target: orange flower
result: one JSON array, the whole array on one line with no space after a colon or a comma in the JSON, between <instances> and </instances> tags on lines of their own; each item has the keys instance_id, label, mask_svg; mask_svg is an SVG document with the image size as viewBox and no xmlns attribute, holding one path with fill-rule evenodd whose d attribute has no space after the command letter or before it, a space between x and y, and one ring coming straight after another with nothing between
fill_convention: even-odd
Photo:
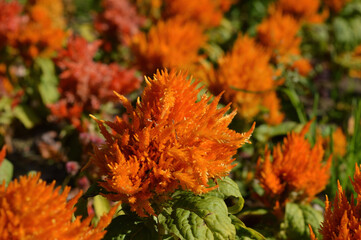
<instances>
[{"instance_id":1,"label":"orange flower","mask_svg":"<svg viewBox=\"0 0 361 240\"><path fill-rule=\"evenodd\" d=\"M15 239L36 239L40 240L51 239L61 239L68 240L87 239L91 240L96 239L101 239L105 233L104 229L109 223L116 209L115 206L108 215L103 216L96 228L89 226L92 217L89 217L82 222L78 216L73 222L72 217L75 210L74 205L77 201L81 193L68 202L66 201L70 188L66 187L62 193L59 193L60 187L54 188L55 182L49 185L45 182L39 179L40 175L38 174L34 176L22 176L19 181L14 179L6 188L4 184L0 185L0 240Z\"/></svg>"},{"instance_id":2,"label":"orange flower","mask_svg":"<svg viewBox=\"0 0 361 240\"><path fill-rule=\"evenodd\" d=\"M278 83L273 80L274 72L269 63L270 55L265 49L255 43L254 39L244 36L239 36L235 43L232 51L219 60L219 68L214 79L210 79L210 90L217 94L222 91L225 91L223 98L227 103L232 102L234 106L242 118L251 119L259 113L261 106L268 107L272 116L270 123L276 124L282 121L283 116L279 111L279 106L277 97L274 90ZM273 103L265 103L265 98Z\"/></svg>"},{"instance_id":3,"label":"orange flower","mask_svg":"<svg viewBox=\"0 0 361 240\"><path fill-rule=\"evenodd\" d=\"M356 78L360 78L361 80L361 70L359 66L361 66L361 45L358 45L354 50L351 55L351 60L355 65L357 67L351 67L349 74L351 77Z\"/></svg>"},{"instance_id":4,"label":"orange flower","mask_svg":"<svg viewBox=\"0 0 361 240\"><path fill-rule=\"evenodd\" d=\"M91 160L99 169L100 174L105 176L105 181L99 184L112 193L105 196L111 199L129 203L133 211L142 216L149 214L156 214L157 207L154 211L152 204L158 204L176 189L190 190L197 194L205 193L213 189L209 187L208 181L227 175L234 166L232 157L243 144L247 142L254 128L247 132L240 134L228 129L229 124L236 113L224 115L228 110L229 106L220 109L216 108L221 96L216 97L209 105L210 97L202 96L201 100L197 102L197 97L201 89L197 89L197 84L187 80L187 74L166 71L162 72L157 71L153 79L148 78L147 85L142 96L142 101L138 100L135 110L131 104L124 96L118 96L126 108L131 121L125 121L118 117L114 122L107 122L96 120L107 143L96 148ZM112 129L112 134L107 131L105 124Z\"/></svg>"},{"instance_id":5,"label":"orange flower","mask_svg":"<svg viewBox=\"0 0 361 240\"><path fill-rule=\"evenodd\" d=\"M272 52L273 50L273 56L277 62L285 63L290 61L289 56L292 55L299 55L300 53L299 46L301 42L301 38L297 36L297 34L300 28L300 24L294 18L289 15L282 13L282 11L277 11L273 13L259 25L257 29L258 37L259 42Z\"/></svg>"},{"instance_id":6,"label":"orange flower","mask_svg":"<svg viewBox=\"0 0 361 240\"><path fill-rule=\"evenodd\" d=\"M316 23L320 23L320 22L324 21L325 18L329 16L327 12L321 13L323 14L318 14L318 11L320 7L320 1L318 0L301 0L296 3L294 1L284 0L278 0L275 6L275 8L282 11L283 13L292 15L294 17L299 20L304 21Z\"/></svg>"},{"instance_id":7,"label":"orange flower","mask_svg":"<svg viewBox=\"0 0 361 240\"><path fill-rule=\"evenodd\" d=\"M171 19L165 22L161 21L151 28L147 35L143 33L134 36L134 37L131 41L131 48L136 57L136 61L140 69L146 74L153 74L156 69L161 68L186 68L194 63L198 62L201 58L198 54L200 47L205 43L206 39L201 28L197 23L191 22L184 22L180 19Z\"/></svg>"},{"instance_id":8,"label":"orange flower","mask_svg":"<svg viewBox=\"0 0 361 240\"><path fill-rule=\"evenodd\" d=\"M309 75L312 69L312 66L308 60L304 58L297 59L299 60L294 61L291 67L292 69L297 70L300 75L305 76Z\"/></svg>"},{"instance_id":9,"label":"orange flower","mask_svg":"<svg viewBox=\"0 0 361 240\"><path fill-rule=\"evenodd\" d=\"M30 59L34 58L40 55L43 56L47 56L51 55L54 51L59 50L62 46L62 42L66 34L60 26L63 20L62 16L58 16L54 15L54 10L50 8L48 3L44 2L40 2L39 5L36 0L34 5L30 5L27 10L27 21L20 25L20 30L15 40L14 47L21 50L20 52L25 58ZM56 6L63 6L60 0L57 1L52 1L51 5Z\"/></svg>"},{"instance_id":10,"label":"orange flower","mask_svg":"<svg viewBox=\"0 0 361 240\"><path fill-rule=\"evenodd\" d=\"M351 201L349 202L339 182L338 183L338 191L333 203L332 207L326 195L325 207L324 220L321 227L320 232L324 239L331 240L356 240L361 239L361 227L360 229L361 221L361 173L359 168L356 164L356 169L354 175L354 181L351 182L357 194L357 201L355 205L353 196L351 196ZM316 240L311 228L310 228L312 234L311 240Z\"/></svg>"},{"instance_id":11,"label":"orange flower","mask_svg":"<svg viewBox=\"0 0 361 240\"><path fill-rule=\"evenodd\" d=\"M326 165L322 163L324 152L320 138L312 149L310 143L305 139L305 135L308 131L311 122L309 122L300 133L291 133L287 135L282 146L279 143L273 150L273 160L271 161L271 152L266 148L265 159L259 158L257 165L256 175L260 182L260 184L265 191L265 193L262 199L268 206L274 206L278 204L283 207L287 201L300 202L305 201L310 202L316 194L323 190L328 181L330 175L329 170L331 163L331 157L328 159Z\"/></svg>"},{"instance_id":12,"label":"orange flower","mask_svg":"<svg viewBox=\"0 0 361 240\"><path fill-rule=\"evenodd\" d=\"M231 0L200 0L196 1L174 0L165 0L165 11L166 17L170 18L175 16L183 19L186 21L192 21L196 22L205 28L215 27L219 25L223 16L224 12L228 10L233 1Z\"/></svg>"},{"instance_id":13,"label":"orange flower","mask_svg":"<svg viewBox=\"0 0 361 240\"><path fill-rule=\"evenodd\" d=\"M0 153L0 165L1 165L5 158L6 152L6 145L4 145L1 150Z\"/></svg>"},{"instance_id":14,"label":"orange flower","mask_svg":"<svg viewBox=\"0 0 361 240\"><path fill-rule=\"evenodd\" d=\"M308 60L301 57L300 45L302 40L297 34L300 29L301 24L294 18L290 15L283 13L283 11L278 9L278 10L272 12L272 14L259 25L257 29L258 37L259 42L264 46L270 51L272 52L272 60L278 63L284 64L288 67L292 69L298 70L301 75L306 76L309 74L312 69L312 67ZM295 5L299 4L292 4Z\"/></svg>"},{"instance_id":15,"label":"orange flower","mask_svg":"<svg viewBox=\"0 0 361 240\"><path fill-rule=\"evenodd\" d=\"M335 132L334 131L332 136L333 140L333 153L342 157L346 154L347 143L346 138L346 137L340 127L338 127Z\"/></svg>"},{"instance_id":16,"label":"orange flower","mask_svg":"<svg viewBox=\"0 0 361 240\"><path fill-rule=\"evenodd\" d=\"M330 9L336 13L340 12L342 9L350 0L323 0L323 1Z\"/></svg>"}]
</instances>

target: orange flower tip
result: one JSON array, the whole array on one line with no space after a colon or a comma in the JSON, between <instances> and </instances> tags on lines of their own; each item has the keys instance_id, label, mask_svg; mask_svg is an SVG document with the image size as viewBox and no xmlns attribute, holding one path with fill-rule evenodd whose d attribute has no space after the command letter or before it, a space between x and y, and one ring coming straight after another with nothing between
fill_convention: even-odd
<instances>
[{"instance_id":1,"label":"orange flower tip","mask_svg":"<svg viewBox=\"0 0 361 240\"><path fill-rule=\"evenodd\" d=\"M145 82L147 85L148 86L152 85L151 84L150 80L151 82L151 79L149 77L145 76L144 75Z\"/></svg>"}]
</instances>

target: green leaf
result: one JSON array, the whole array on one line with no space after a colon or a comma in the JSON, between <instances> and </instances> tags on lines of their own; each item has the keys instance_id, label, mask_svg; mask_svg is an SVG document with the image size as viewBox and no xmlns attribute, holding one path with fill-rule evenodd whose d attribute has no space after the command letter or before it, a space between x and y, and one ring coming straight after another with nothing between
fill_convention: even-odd
<instances>
[{"instance_id":1,"label":"green leaf","mask_svg":"<svg viewBox=\"0 0 361 240\"><path fill-rule=\"evenodd\" d=\"M13 172L13 166L11 162L6 159L4 159L0 166L0 184L2 184L4 180L5 182L6 187L11 180L12 180Z\"/></svg>"},{"instance_id":2,"label":"green leaf","mask_svg":"<svg viewBox=\"0 0 361 240\"><path fill-rule=\"evenodd\" d=\"M31 128L39 122L40 120L38 117L29 106L22 104L18 105L13 109L13 112L16 118L18 118L26 128L30 129Z\"/></svg>"},{"instance_id":3,"label":"green leaf","mask_svg":"<svg viewBox=\"0 0 361 240\"><path fill-rule=\"evenodd\" d=\"M261 240L265 240L265 238L263 235L251 228L246 227L246 225L239 219L236 216L232 215L231 214L232 223L235 225L237 234L237 238L241 240Z\"/></svg>"},{"instance_id":4,"label":"green leaf","mask_svg":"<svg viewBox=\"0 0 361 240\"><path fill-rule=\"evenodd\" d=\"M293 130L294 130L298 123L289 121L288 122L284 122L280 124L275 126L271 126L266 124L261 125L255 129L254 134L253 132L253 137L258 140L258 141L263 143L276 136L280 136L285 135L289 132Z\"/></svg>"},{"instance_id":5,"label":"green leaf","mask_svg":"<svg viewBox=\"0 0 361 240\"><path fill-rule=\"evenodd\" d=\"M241 211L244 205L244 200L238 186L236 182L235 182L230 178L229 177L225 177L225 178L218 180L217 181L218 185L217 189L210 192L207 195L215 196L221 198L227 202L228 208L229 213L234 214L235 214Z\"/></svg>"},{"instance_id":6,"label":"green leaf","mask_svg":"<svg viewBox=\"0 0 361 240\"><path fill-rule=\"evenodd\" d=\"M296 111L300 122L305 124L307 122L307 118L305 112L304 107L298 95L295 90L296 89L288 88L282 88L281 90L287 95Z\"/></svg>"},{"instance_id":7,"label":"green leaf","mask_svg":"<svg viewBox=\"0 0 361 240\"><path fill-rule=\"evenodd\" d=\"M166 234L169 234L181 239L193 240L198 239L210 239L208 240L217 239L221 240L224 239L235 239L236 233L235 227L232 223L231 219L228 214L228 209L223 199L214 196L208 195L197 196L186 192L178 195L172 200L172 206L166 209L158 216L160 225L164 228Z\"/></svg>"},{"instance_id":8,"label":"green leaf","mask_svg":"<svg viewBox=\"0 0 361 240\"><path fill-rule=\"evenodd\" d=\"M40 94L44 103L47 104L56 102L59 97L59 93L57 88L58 82L58 80L56 76L55 71L54 63L50 59L44 58L37 58L36 61L37 65L41 68L42 74L40 78L40 82L38 87L39 91Z\"/></svg>"},{"instance_id":9,"label":"green leaf","mask_svg":"<svg viewBox=\"0 0 361 240\"><path fill-rule=\"evenodd\" d=\"M103 239L106 240L135 240L139 239L150 240L158 239L158 235L155 229L153 222L148 219L146 220L141 219L133 215L120 215L112 220L108 227L106 228L107 232Z\"/></svg>"},{"instance_id":10,"label":"green leaf","mask_svg":"<svg viewBox=\"0 0 361 240\"><path fill-rule=\"evenodd\" d=\"M109 211L111 207L109 201L104 197L100 195L98 195L93 198L93 203L94 207L95 215L94 221L97 223L101 217L103 215L109 212Z\"/></svg>"},{"instance_id":11,"label":"green leaf","mask_svg":"<svg viewBox=\"0 0 361 240\"><path fill-rule=\"evenodd\" d=\"M349 43L353 41L353 35L352 30L349 24L345 19L338 17L336 17L333 22L333 28L335 36L337 42L345 44L345 43Z\"/></svg>"},{"instance_id":12,"label":"green leaf","mask_svg":"<svg viewBox=\"0 0 361 240\"><path fill-rule=\"evenodd\" d=\"M284 225L288 239L309 239L309 234L310 236L308 225L310 224L314 230L319 228L320 224L323 219L322 214L308 205L301 205L293 203L287 203L285 213L285 225Z\"/></svg>"},{"instance_id":13,"label":"green leaf","mask_svg":"<svg viewBox=\"0 0 361 240\"><path fill-rule=\"evenodd\" d=\"M82 219L88 217L87 206L89 196L90 197L95 197L101 193L105 194L110 192L107 191L103 188L98 185L98 183L94 183L88 188L87 192L82 195L79 199L75 206L76 208L76 210L74 214L76 216L82 216ZM100 206L98 206L99 212L104 211L100 209ZM102 201L100 200L96 200L100 202Z\"/></svg>"}]
</instances>

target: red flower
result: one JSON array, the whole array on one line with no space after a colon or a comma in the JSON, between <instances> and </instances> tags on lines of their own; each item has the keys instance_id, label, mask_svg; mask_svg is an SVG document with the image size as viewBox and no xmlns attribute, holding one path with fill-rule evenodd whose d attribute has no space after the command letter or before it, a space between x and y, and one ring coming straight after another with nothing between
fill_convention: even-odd
<instances>
[{"instance_id":1,"label":"red flower","mask_svg":"<svg viewBox=\"0 0 361 240\"><path fill-rule=\"evenodd\" d=\"M102 7L104 8L103 12L98 15L96 19L94 24L95 28L104 38L106 42L113 43L118 43L120 42L125 43L128 38L138 33L140 28L144 23L145 19L141 17L137 14L136 9L128 0L102 0Z\"/></svg>"},{"instance_id":2,"label":"red flower","mask_svg":"<svg viewBox=\"0 0 361 240\"><path fill-rule=\"evenodd\" d=\"M132 92L140 86L140 80L134 76L134 70L127 70L122 68L115 63L107 65L102 63L94 62L93 58L100 44L99 40L89 44L85 39L78 37L69 38L67 49L59 52L56 63L62 71L60 75L59 91L61 95L61 99L59 103L54 105L49 106L54 114L60 117L65 117L69 113L69 118L77 117L73 113L81 114L81 109L88 111L98 110L101 104L110 101L115 101L117 97L114 97L113 90L125 94ZM67 108L66 112L59 108Z\"/></svg>"}]
</instances>

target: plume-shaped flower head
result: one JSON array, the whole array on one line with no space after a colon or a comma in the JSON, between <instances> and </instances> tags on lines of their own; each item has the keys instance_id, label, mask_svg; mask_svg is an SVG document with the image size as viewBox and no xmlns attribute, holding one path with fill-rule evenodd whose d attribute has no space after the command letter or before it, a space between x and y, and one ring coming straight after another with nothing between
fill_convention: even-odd
<instances>
[{"instance_id":1,"label":"plume-shaped flower head","mask_svg":"<svg viewBox=\"0 0 361 240\"><path fill-rule=\"evenodd\" d=\"M219 67L214 78L210 78L209 83L211 91L217 94L221 91L225 91L223 98L227 103L232 102L234 107L237 109L239 115L246 119L251 119L257 115L260 111L262 107L266 107L269 111L269 115L265 117L270 123L277 124L281 122L283 118L283 114L279 110L279 101L275 92L278 82L274 81L275 74L269 62L271 55L266 49L259 45L250 37L240 35L234 45L232 51L219 60Z\"/></svg>"},{"instance_id":2,"label":"plume-shaped flower head","mask_svg":"<svg viewBox=\"0 0 361 240\"><path fill-rule=\"evenodd\" d=\"M150 29L147 35L145 33L141 33L134 36L130 44L132 50L136 58L136 62L140 69L147 75L153 74L157 68L167 68L171 69L176 68L184 69L197 62L202 58L197 53L206 40L206 38L200 25L194 22L185 22L179 18L175 18L164 21L160 21Z\"/></svg>"},{"instance_id":3,"label":"plume-shaped flower head","mask_svg":"<svg viewBox=\"0 0 361 240\"><path fill-rule=\"evenodd\" d=\"M28 2L25 13L26 17L20 26L20 29L13 43L14 47L21 49L21 54L26 58L34 58L38 56L48 56L54 53L54 51L58 50L62 47L63 39L65 38L66 34L63 29L64 28L63 5L62 0L54 0L50 5L48 1L42 0L33 0Z\"/></svg>"},{"instance_id":4,"label":"plume-shaped flower head","mask_svg":"<svg viewBox=\"0 0 361 240\"><path fill-rule=\"evenodd\" d=\"M297 20L316 23L322 22L328 15L328 13L324 12L320 14L318 13L321 3L320 5L320 0L301 0L296 3L298 4L295 4L295 2L287 0L277 0L275 6L276 8L284 13L289 14L296 18Z\"/></svg>"},{"instance_id":5,"label":"plume-shaped flower head","mask_svg":"<svg viewBox=\"0 0 361 240\"><path fill-rule=\"evenodd\" d=\"M204 28L215 27L219 25L223 16L224 12L226 12L234 1L230 0L200 0L196 1L174 0L165 0L165 11L166 17L170 18L175 16L183 19L186 21L192 21L196 22Z\"/></svg>"},{"instance_id":6,"label":"plume-shaped flower head","mask_svg":"<svg viewBox=\"0 0 361 240\"><path fill-rule=\"evenodd\" d=\"M361 172L359 166L356 164L354 176L354 180L351 181L354 189L357 195L357 201L355 204L354 198L351 194L350 201L349 201L339 182L338 183L338 190L332 205L327 196L326 195L324 218L320 231L320 235L322 235L323 239L332 240L356 240L361 239ZM317 240L310 226L311 236L311 240Z\"/></svg>"},{"instance_id":7,"label":"plume-shaped flower head","mask_svg":"<svg viewBox=\"0 0 361 240\"><path fill-rule=\"evenodd\" d=\"M156 214L151 205L171 193L178 189L190 190L198 194L207 192L214 188L208 187L208 181L227 175L234 166L232 157L243 144L247 142L253 130L241 134L229 129L228 126L236 113L225 115L230 107L217 108L220 96L216 97L209 105L211 98L204 95L197 102L197 96L200 91L195 83L187 80L187 74L175 72L158 71L152 80L148 78L145 90L135 109L125 97L119 96L129 115L130 122L117 117L114 122L97 120L102 133L106 140L106 144L96 147L91 161L99 168L100 173L105 177L105 181L100 183L109 192L106 196L111 199L129 203L133 210L143 217L149 214ZM107 132L106 125L111 128L111 132Z\"/></svg>"},{"instance_id":8,"label":"plume-shaped flower head","mask_svg":"<svg viewBox=\"0 0 361 240\"><path fill-rule=\"evenodd\" d=\"M277 145L273 150L273 160L271 160L271 152L266 149L265 159L259 158L257 165L257 172L256 174L261 186L266 191L262 199L267 205L274 206L278 204L282 207L289 201L296 202L311 201L317 193L323 190L327 183L330 176L329 170L331 163L331 156L324 165L323 161L324 151L322 145L322 139L318 139L313 149L307 139L305 139L305 135L308 131L311 121L298 133L293 132L287 135L282 145Z\"/></svg>"},{"instance_id":9,"label":"plume-shaped flower head","mask_svg":"<svg viewBox=\"0 0 361 240\"><path fill-rule=\"evenodd\" d=\"M22 176L19 180L15 180L6 187L5 184L0 185L0 239L5 240L12 239L16 240L29 239L45 240L52 239L75 240L82 239L86 240L101 239L105 233L104 229L109 223L116 209L115 206L109 214L104 216L96 227L90 226L91 217L81 221L79 216L72 222L72 217L75 210L74 205L80 196L80 192L76 197L69 201L67 199L70 188L66 187L62 193L59 193L60 187L54 188L55 182L49 185L44 181L40 180L40 174L32 176Z\"/></svg>"},{"instance_id":10,"label":"plume-shaped flower head","mask_svg":"<svg viewBox=\"0 0 361 240\"><path fill-rule=\"evenodd\" d=\"M91 111L98 110L101 104L109 101L113 101L117 100L113 93L115 91L125 94L132 92L140 86L140 80L135 75L135 71L125 69L114 63L108 64L92 61L101 42L97 41L90 43L78 36L70 38L66 49L60 51L56 60L56 64L63 71L60 75L59 90L61 97L60 101L49 106L53 114L59 118L67 118L75 120L80 118L82 110Z\"/></svg>"}]
</instances>

